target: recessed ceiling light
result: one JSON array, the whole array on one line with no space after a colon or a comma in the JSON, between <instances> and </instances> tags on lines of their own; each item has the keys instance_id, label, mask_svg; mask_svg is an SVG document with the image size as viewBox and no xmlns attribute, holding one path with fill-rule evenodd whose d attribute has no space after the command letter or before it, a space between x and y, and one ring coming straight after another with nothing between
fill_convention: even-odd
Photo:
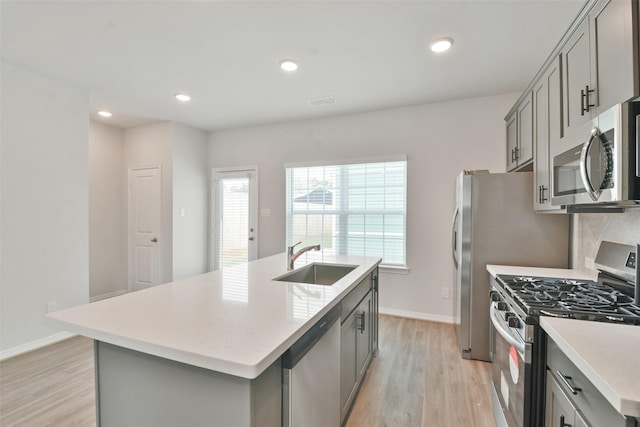
<instances>
[{"instance_id":1,"label":"recessed ceiling light","mask_svg":"<svg viewBox=\"0 0 640 427\"><path fill-rule=\"evenodd\" d=\"M98 114L103 117L107 118L112 116L112 113L102 110L104 111L99 111Z\"/></svg>"},{"instance_id":2,"label":"recessed ceiling light","mask_svg":"<svg viewBox=\"0 0 640 427\"><path fill-rule=\"evenodd\" d=\"M447 50L451 47L453 43L453 39L446 37L445 38L441 38L434 41L430 44L430 49L434 52L438 53L443 52Z\"/></svg>"},{"instance_id":3,"label":"recessed ceiling light","mask_svg":"<svg viewBox=\"0 0 640 427\"><path fill-rule=\"evenodd\" d=\"M297 62L291 59L285 59L281 61L280 62L280 66L282 70L290 72L297 70L298 66Z\"/></svg>"},{"instance_id":4,"label":"recessed ceiling light","mask_svg":"<svg viewBox=\"0 0 640 427\"><path fill-rule=\"evenodd\" d=\"M187 102L191 100L191 98L189 95L182 93L176 93L175 96L176 99L182 102Z\"/></svg>"}]
</instances>

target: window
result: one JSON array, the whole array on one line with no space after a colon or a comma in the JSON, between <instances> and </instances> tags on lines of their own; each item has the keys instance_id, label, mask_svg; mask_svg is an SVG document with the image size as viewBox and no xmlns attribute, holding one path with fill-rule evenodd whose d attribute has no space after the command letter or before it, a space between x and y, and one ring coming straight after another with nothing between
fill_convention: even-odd
<instances>
[{"instance_id":1,"label":"window","mask_svg":"<svg viewBox=\"0 0 640 427\"><path fill-rule=\"evenodd\" d=\"M321 244L323 251L343 255L376 256L382 257L382 266L406 267L406 160L380 162L320 166L286 167L287 207L287 246L302 241L304 245Z\"/></svg>"}]
</instances>

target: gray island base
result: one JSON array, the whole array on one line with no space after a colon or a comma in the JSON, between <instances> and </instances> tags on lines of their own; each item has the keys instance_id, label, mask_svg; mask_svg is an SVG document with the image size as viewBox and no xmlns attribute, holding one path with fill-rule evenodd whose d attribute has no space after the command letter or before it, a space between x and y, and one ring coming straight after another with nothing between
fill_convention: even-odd
<instances>
[{"instance_id":1,"label":"gray island base","mask_svg":"<svg viewBox=\"0 0 640 427\"><path fill-rule=\"evenodd\" d=\"M280 358L255 379L248 379L182 363L98 341L95 341L97 427L172 427L181 426L196 427L213 426L262 427L281 426L281 367Z\"/></svg>"}]
</instances>

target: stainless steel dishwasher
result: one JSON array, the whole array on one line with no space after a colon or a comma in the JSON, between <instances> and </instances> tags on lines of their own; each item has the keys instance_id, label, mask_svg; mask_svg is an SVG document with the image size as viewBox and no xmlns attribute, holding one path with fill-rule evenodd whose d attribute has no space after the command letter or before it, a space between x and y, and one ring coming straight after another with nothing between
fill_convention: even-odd
<instances>
[{"instance_id":1,"label":"stainless steel dishwasher","mask_svg":"<svg viewBox=\"0 0 640 427\"><path fill-rule=\"evenodd\" d=\"M340 423L340 336L340 317L341 307L339 303L319 321L283 354L282 359L283 427L338 427Z\"/></svg>"}]
</instances>

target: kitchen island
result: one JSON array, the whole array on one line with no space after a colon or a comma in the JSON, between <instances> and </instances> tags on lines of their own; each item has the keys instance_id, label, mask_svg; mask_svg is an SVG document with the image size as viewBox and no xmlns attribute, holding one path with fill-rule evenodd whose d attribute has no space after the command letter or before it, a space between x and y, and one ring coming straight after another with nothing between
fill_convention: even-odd
<instances>
[{"instance_id":1,"label":"kitchen island","mask_svg":"<svg viewBox=\"0 0 640 427\"><path fill-rule=\"evenodd\" d=\"M303 255L297 262L298 267L311 262L349 265L357 267L331 286L274 281L286 272L286 254L281 254L240 265L49 314L49 318L57 327L95 339L97 416L99 426L152 425L209 425L260 426L281 425L281 355L378 267L381 258L342 256L315 253Z\"/></svg>"}]
</instances>

